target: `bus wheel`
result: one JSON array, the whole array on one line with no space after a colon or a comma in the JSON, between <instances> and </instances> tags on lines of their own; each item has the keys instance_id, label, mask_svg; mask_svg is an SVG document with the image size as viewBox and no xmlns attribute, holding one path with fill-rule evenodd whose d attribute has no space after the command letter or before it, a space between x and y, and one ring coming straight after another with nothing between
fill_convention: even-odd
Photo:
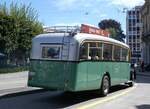
<instances>
[{"instance_id":1,"label":"bus wheel","mask_svg":"<svg viewBox=\"0 0 150 109\"><path fill-rule=\"evenodd\" d=\"M135 73L136 72L131 72L130 77L130 82L127 84L131 87L134 86L134 82L136 77L134 76L136 76Z\"/></svg>"},{"instance_id":2,"label":"bus wheel","mask_svg":"<svg viewBox=\"0 0 150 109\"><path fill-rule=\"evenodd\" d=\"M130 75L130 79L131 81L135 81L136 79L136 71L132 72L131 70Z\"/></svg>"},{"instance_id":3,"label":"bus wheel","mask_svg":"<svg viewBox=\"0 0 150 109\"><path fill-rule=\"evenodd\" d=\"M108 76L106 75L105 74L102 80L101 89L101 95L103 96L107 96L108 92L109 94L110 84L110 80Z\"/></svg>"}]
</instances>

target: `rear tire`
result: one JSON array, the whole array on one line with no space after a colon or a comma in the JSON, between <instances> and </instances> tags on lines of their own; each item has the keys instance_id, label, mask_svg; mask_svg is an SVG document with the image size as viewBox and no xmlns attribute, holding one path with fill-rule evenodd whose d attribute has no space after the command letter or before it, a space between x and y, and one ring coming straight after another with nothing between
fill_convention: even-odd
<instances>
[{"instance_id":1,"label":"rear tire","mask_svg":"<svg viewBox=\"0 0 150 109\"><path fill-rule=\"evenodd\" d=\"M128 82L128 86L130 87L134 86L134 82L133 81L129 81L131 82Z\"/></svg>"},{"instance_id":2,"label":"rear tire","mask_svg":"<svg viewBox=\"0 0 150 109\"><path fill-rule=\"evenodd\" d=\"M135 75L136 77L135 72L131 72L130 75L130 81L126 83L129 87L135 86L134 85L135 77Z\"/></svg>"},{"instance_id":3,"label":"rear tire","mask_svg":"<svg viewBox=\"0 0 150 109\"><path fill-rule=\"evenodd\" d=\"M102 96L107 96L108 92L109 94L110 84L110 80L108 76L107 75L103 75L105 76L103 77L100 91Z\"/></svg>"},{"instance_id":4,"label":"rear tire","mask_svg":"<svg viewBox=\"0 0 150 109\"><path fill-rule=\"evenodd\" d=\"M135 72L130 72L130 81L135 81L136 77L136 72L134 71Z\"/></svg>"}]
</instances>

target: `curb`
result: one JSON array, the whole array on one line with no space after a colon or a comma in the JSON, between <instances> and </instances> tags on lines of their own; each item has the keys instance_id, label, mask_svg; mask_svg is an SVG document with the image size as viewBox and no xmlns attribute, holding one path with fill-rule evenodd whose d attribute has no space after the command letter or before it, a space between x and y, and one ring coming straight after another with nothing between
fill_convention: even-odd
<instances>
[{"instance_id":1,"label":"curb","mask_svg":"<svg viewBox=\"0 0 150 109\"><path fill-rule=\"evenodd\" d=\"M144 76L149 76L150 78L150 74L147 74L137 73L137 75Z\"/></svg>"}]
</instances>

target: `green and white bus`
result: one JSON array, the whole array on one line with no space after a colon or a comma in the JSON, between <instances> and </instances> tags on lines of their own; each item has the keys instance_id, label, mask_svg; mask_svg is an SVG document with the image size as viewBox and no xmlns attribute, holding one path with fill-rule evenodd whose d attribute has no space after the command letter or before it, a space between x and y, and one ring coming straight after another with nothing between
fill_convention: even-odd
<instances>
[{"instance_id":1,"label":"green and white bus","mask_svg":"<svg viewBox=\"0 0 150 109\"><path fill-rule=\"evenodd\" d=\"M42 34L37 36L33 38L32 43L32 47L30 65L28 84L28 86L46 88L48 89L68 91L78 91L93 90L97 90L103 94L101 95L107 95L110 87L122 83L126 83L133 79L133 75L130 71L130 51L128 45L125 44L114 39L98 35L83 33L78 32L75 34L68 32L56 32L54 33Z\"/></svg>"}]
</instances>

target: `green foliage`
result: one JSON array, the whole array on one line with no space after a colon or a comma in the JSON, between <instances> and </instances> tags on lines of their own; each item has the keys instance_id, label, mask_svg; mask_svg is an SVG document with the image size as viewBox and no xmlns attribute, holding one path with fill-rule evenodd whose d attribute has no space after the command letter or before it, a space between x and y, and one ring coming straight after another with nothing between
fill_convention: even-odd
<instances>
[{"instance_id":1,"label":"green foliage","mask_svg":"<svg viewBox=\"0 0 150 109\"><path fill-rule=\"evenodd\" d=\"M125 36L123 33L123 32L121 28L121 24L114 20L110 19L106 20L108 19L104 20L102 20L98 25L101 29L108 30L110 33L110 37L111 37L117 40L124 42L123 38L124 40Z\"/></svg>"},{"instance_id":2,"label":"green foliage","mask_svg":"<svg viewBox=\"0 0 150 109\"><path fill-rule=\"evenodd\" d=\"M109 29L105 29L110 33L110 37L115 39L117 35L115 28L107 28Z\"/></svg>"},{"instance_id":3,"label":"green foliage","mask_svg":"<svg viewBox=\"0 0 150 109\"><path fill-rule=\"evenodd\" d=\"M8 67L0 68L0 74L7 73L11 73L18 72L25 71L29 70L29 67L27 66L20 66L18 67Z\"/></svg>"},{"instance_id":4,"label":"green foliage","mask_svg":"<svg viewBox=\"0 0 150 109\"><path fill-rule=\"evenodd\" d=\"M29 57L29 52L31 48L31 40L34 36L43 32L42 22L41 24L38 20L38 15L36 11L31 7L31 4L29 5L28 6L15 4L12 2L9 8L6 7L6 3L0 4L0 52L5 53L9 59L14 58L18 60L22 60L25 58Z\"/></svg>"}]
</instances>

